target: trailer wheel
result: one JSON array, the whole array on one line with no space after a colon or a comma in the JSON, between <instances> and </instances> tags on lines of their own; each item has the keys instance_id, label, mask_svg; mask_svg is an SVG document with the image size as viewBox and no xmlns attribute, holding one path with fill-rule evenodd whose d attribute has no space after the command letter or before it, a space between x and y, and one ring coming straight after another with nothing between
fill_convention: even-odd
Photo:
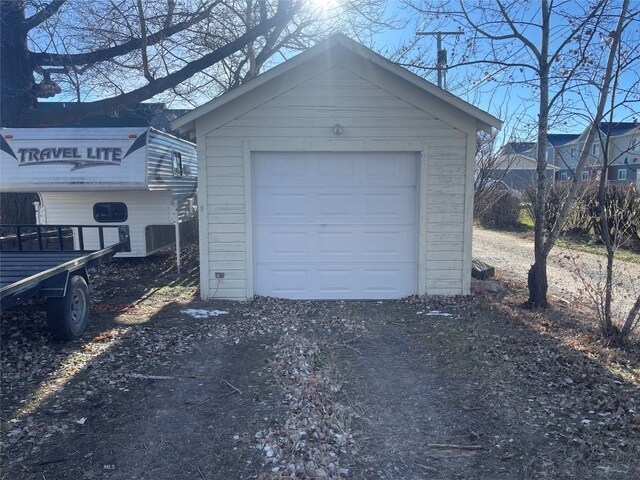
<instances>
[{"instance_id":1,"label":"trailer wheel","mask_svg":"<svg viewBox=\"0 0 640 480\"><path fill-rule=\"evenodd\" d=\"M87 328L89 319L89 290L85 280L81 275L76 275L70 278L65 296L60 298L49 298L47 306L47 321L49 329L58 340L70 340L81 336Z\"/></svg>"}]
</instances>

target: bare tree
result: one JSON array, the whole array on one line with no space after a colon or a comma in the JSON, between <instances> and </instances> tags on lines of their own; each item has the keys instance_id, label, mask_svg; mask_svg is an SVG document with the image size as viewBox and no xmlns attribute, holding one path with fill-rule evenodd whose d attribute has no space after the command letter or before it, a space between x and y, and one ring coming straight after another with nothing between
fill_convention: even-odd
<instances>
[{"instance_id":1,"label":"bare tree","mask_svg":"<svg viewBox=\"0 0 640 480\"><path fill-rule=\"evenodd\" d=\"M624 44L622 41L614 55L613 81L609 98L608 122L605 128L592 120L591 126L597 133L597 141L600 147L602 157L596 202L598 225L597 232L606 250L607 264L602 299L598 307L602 333L609 340L618 344L624 343L639 321L640 295L620 328L613 322L612 307L614 288L614 263L616 251L634 235L640 235L640 194L632 184L626 189L611 189L608 180L608 174L610 167L629 154L633 146L631 141L626 145L615 145L612 133L616 123L615 116L622 108L640 102L640 82L638 77L625 88L621 87L619 80L621 75L629 70L636 74L640 65L640 43ZM632 117L638 129L637 119Z\"/></svg>"},{"instance_id":2,"label":"bare tree","mask_svg":"<svg viewBox=\"0 0 640 480\"><path fill-rule=\"evenodd\" d=\"M412 3L414 8L443 22L454 23L466 32L466 49L451 66L481 67L487 69L482 78L511 85L523 85L529 87L536 96L537 116L535 123L537 149L536 192L534 205L535 229L534 262L528 274L529 299L524 306L538 308L547 306L547 258L556 241L574 203L582 171L589 157L589 150L595 138L595 131L588 129L571 188L561 210L557 222L548 234L544 228L544 210L547 193L546 166L547 136L550 120L561 117L562 111L571 106L568 93L588 83L584 79L584 72L600 71L600 81L597 96L606 100L611 82L612 62L598 63L600 51L613 52L617 51L622 30L628 27L628 0L621 5L614 0L595 0L580 2L558 2L543 0L538 4L508 0L458 0L455 7L444 1L429 1ZM605 109L600 101L594 117L601 117Z\"/></svg>"},{"instance_id":3,"label":"bare tree","mask_svg":"<svg viewBox=\"0 0 640 480\"><path fill-rule=\"evenodd\" d=\"M640 77L637 72L640 65L640 45L629 27L638 23L639 9L629 11L629 1L625 0L620 7L615 28L608 33L607 47L603 49L601 54L606 66L604 73L597 68L584 77L589 88L598 91L595 114L591 114L594 106L589 104L588 97L583 97L582 115L589 121L585 134L585 144L581 152L578 167L585 163L588 156L594 156L590 145L595 144L602 159L596 159L599 169L599 179L591 213L595 218L595 231L605 246L607 258L604 279L596 289L591 287L603 336L615 343L623 343L637 321L638 310L633 308L621 329L613 321L612 306L614 291L614 262L615 254L624 242L628 241L631 235L637 235L640 231L640 198L633 185L629 188L614 188L608 184L608 174L610 167L630 152L631 144L624 146L614 144L613 129L627 115L634 119L637 112L635 106L640 100ZM570 202L565 202L554 227L564 224L571 208ZM576 171L569 195L575 196L580 172ZM559 234L557 229L551 232L550 239ZM623 76L632 77L626 78L624 86L620 83ZM606 118L608 123L602 123Z\"/></svg>"},{"instance_id":4,"label":"bare tree","mask_svg":"<svg viewBox=\"0 0 640 480\"><path fill-rule=\"evenodd\" d=\"M193 104L207 99L256 75L269 59L277 54L305 48L338 27L356 34L381 21L385 0L354 0L342 9L324 10L305 0L138 0L124 3L107 0L2 0L0 4L2 49L0 77L3 126L51 126L86 116L112 112L160 95L180 95ZM38 109L38 99L55 98L76 99L63 109Z\"/></svg>"}]
</instances>

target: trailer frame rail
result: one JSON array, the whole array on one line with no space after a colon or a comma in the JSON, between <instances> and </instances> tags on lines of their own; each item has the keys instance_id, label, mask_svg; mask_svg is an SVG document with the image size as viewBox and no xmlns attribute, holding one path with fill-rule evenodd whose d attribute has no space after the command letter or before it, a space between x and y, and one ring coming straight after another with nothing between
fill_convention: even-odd
<instances>
[{"instance_id":1,"label":"trailer frame rail","mask_svg":"<svg viewBox=\"0 0 640 480\"><path fill-rule=\"evenodd\" d=\"M94 268L113 257L118 252L130 250L128 226L118 225L97 226L93 225L10 225L0 224L0 229L14 229L16 234L0 237L0 308L6 309L34 296L53 298L65 297L71 276L80 274L88 282L88 269ZM97 229L100 250L85 250L85 232L89 229ZM70 231L77 238L79 249L69 249L64 247L64 234ZM105 246L104 229L118 229L118 241L111 245ZM44 249L43 239L57 237L58 250ZM36 239L37 250L25 250L26 241ZM8 249L4 246L10 241L16 248Z\"/></svg>"}]
</instances>

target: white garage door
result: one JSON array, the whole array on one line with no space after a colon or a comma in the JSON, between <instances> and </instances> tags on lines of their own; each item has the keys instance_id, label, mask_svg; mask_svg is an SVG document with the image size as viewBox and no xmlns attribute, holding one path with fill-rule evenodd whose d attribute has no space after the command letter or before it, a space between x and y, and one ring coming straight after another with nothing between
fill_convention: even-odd
<instances>
[{"instance_id":1,"label":"white garage door","mask_svg":"<svg viewBox=\"0 0 640 480\"><path fill-rule=\"evenodd\" d=\"M254 232L255 290L256 294L295 299L374 299L399 298L417 292L417 278L416 185L418 173L416 154L400 153L288 153L257 153L253 155L254 189Z\"/></svg>"}]
</instances>

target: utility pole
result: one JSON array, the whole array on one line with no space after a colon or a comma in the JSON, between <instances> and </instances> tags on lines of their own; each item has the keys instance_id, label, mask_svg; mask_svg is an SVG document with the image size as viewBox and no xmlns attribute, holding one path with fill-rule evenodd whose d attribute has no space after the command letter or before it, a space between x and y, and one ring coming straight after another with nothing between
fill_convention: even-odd
<instances>
[{"instance_id":1,"label":"utility pole","mask_svg":"<svg viewBox=\"0 0 640 480\"><path fill-rule=\"evenodd\" d=\"M464 35L463 31L448 32L446 31L434 31L432 32L416 32L416 35L425 36L436 36L437 42L437 60L436 65L437 71L438 87L446 89L447 87L446 83L447 57L447 51L442 48L442 37L451 35L456 36ZM443 85L443 76L444 78L444 88Z\"/></svg>"}]
</instances>

